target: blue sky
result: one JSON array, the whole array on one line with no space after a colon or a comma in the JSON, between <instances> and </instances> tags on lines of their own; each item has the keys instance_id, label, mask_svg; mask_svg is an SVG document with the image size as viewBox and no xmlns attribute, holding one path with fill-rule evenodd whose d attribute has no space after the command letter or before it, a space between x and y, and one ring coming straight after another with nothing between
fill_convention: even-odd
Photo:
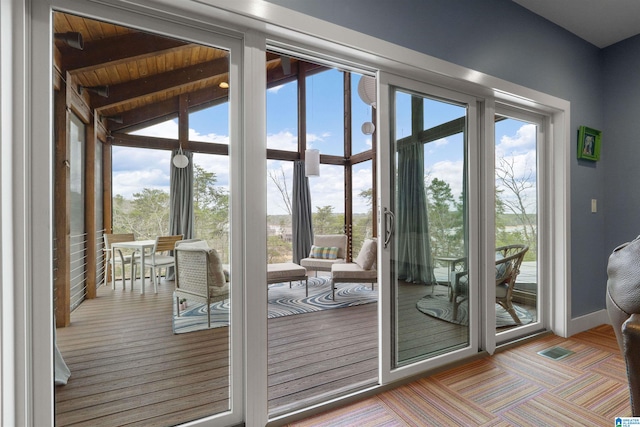
<instances>
[{"instance_id":1,"label":"blue sky","mask_svg":"<svg viewBox=\"0 0 640 427\"><path fill-rule=\"evenodd\" d=\"M307 146L321 150L321 154L342 155L344 136L342 94L343 74L335 69L307 77ZM113 147L113 179L114 193L128 197L144 188L169 189L170 152L166 151ZM267 90L267 146L274 149L296 151L298 135L297 122L297 86L295 82ZM425 172L430 179L436 177L449 182L456 200L462 190L463 136L459 134L428 143L425 147ZM496 155L511 159L517 168L535 170L535 126L509 119L496 124ZM314 212L318 206L334 206L334 212L344 212L344 186L343 170L340 166L321 165L321 176L309 178ZM190 140L229 143L228 104L224 103L190 115ZM352 74L352 134L353 154L371 149L371 136L361 133L361 124L371 119L372 109L357 96L357 86L360 76ZM460 117L465 114L465 107L428 99L425 103L425 129ZM227 156L195 154L194 162L209 171L215 172L220 186L229 189L229 165ZM371 187L371 161L354 167L353 174L354 198L354 213L365 213L368 208L364 199L357 197L358 193ZM400 138L410 134L410 95L399 93L397 104L396 136ZM166 138L178 138L177 120L170 120L135 133ZM267 178L268 214L285 214L281 195L272 181ZM287 187L291 192L292 163L268 160L266 165L269 170L283 170L287 181Z\"/></svg>"}]
</instances>

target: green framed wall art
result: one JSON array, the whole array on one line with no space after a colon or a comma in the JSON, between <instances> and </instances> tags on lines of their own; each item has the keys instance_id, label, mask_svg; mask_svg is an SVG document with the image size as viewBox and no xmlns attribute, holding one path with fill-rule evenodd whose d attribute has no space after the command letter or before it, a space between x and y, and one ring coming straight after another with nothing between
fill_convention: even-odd
<instances>
[{"instance_id":1,"label":"green framed wall art","mask_svg":"<svg viewBox=\"0 0 640 427\"><path fill-rule=\"evenodd\" d=\"M578 159L581 159L593 161L597 161L600 159L601 145L602 132L592 128L584 126L580 126L578 133L578 148L577 155Z\"/></svg>"}]
</instances>

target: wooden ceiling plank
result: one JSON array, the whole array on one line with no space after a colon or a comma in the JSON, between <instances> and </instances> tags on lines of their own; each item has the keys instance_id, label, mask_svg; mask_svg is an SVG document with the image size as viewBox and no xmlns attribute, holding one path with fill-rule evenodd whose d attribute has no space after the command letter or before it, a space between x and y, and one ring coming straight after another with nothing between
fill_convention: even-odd
<instances>
[{"instance_id":1,"label":"wooden ceiling plank","mask_svg":"<svg viewBox=\"0 0 640 427\"><path fill-rule=\"evenodd\" d=\"M227 58L220 58L205 64L201 64L165 73L147 77L112 86L110 88L110 97L106 98L96 99L92 106L97 109L104 108L128 101L128 100L185 86L205 79L209 79L227 71L229 66Z\"/></svg>"},{"instance_id":2,"label":"wooden ceiling plank","mask_svg":"<svg viewBox=\"0 0 640 427\"><path fill-rule=\"evenodd\" d=\"M116 65L145 57L149 57L176 50L188 49L189 43L145 33L131 33L123 35L94 41L85 41L85 45L82 51L70 48L64 50L64 68L72 73L86 72L96 68Z\"/></svg>"}]
</instances>

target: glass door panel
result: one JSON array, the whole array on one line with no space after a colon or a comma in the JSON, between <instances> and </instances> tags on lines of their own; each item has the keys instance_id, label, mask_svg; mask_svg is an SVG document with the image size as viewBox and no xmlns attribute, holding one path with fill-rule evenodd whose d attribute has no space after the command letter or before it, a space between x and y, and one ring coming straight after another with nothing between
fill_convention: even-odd
<instances>
[{"instance_id":1,"label":"glass door panel","mask_svg":"<svg viewBox=\"0 0 640 427\"><path fill-rule=\"evenodd\" d=\"M541 296L538 277L538 222L539 218L538 183L538 155L540 122L521 118L517 115L497 115L495 121L495 185L496 191L495 208L496 256L496 332L501 337L499 341L521 335L529 331L521 329L525 326L536 327L540 318ZM520 332L513 331L521 328Z\"/></svg>"},{"instance_id":2,"label":"glass door panel","mask_svg":"<svg viewBox=\"0 0 640 427\"><path fill-rule=\"evenodd\" d=\"M83 235L82 209L93 202L109 233L133 233L135 242L126 242L131 249L124 249L117 273L98 289L98 298L72 301L71 327L57 327L56 346L72 373L67 383L55 388L55 424L121 425L125 423L164 426L183 424L218 415L212 425L227 425L240 423L242 403L242 303L237 290L242 289L241 223L232 221L231 208L239 210L240 150L238 146L241 55L239 41L221 38L212 43L213 34L193 28L168 27L162 22L162 34L175 30L184 40L137 29L150 24L147 18L128 27L77 15L55 12L53 19L56 66L69 72L55 89L55 120L60 130L66 127L64 112L78 107L83 113L82 120L71 114L68 139L71 175L67 190L71 193L70 209L56 205L55 218L70 217L72 233ZM198 238L200 247L163 255L174 255L176 269L143 270L133 278L128 256L146 240L169 234L182 234L185 239ZM86 132L86 138L106 138L111 148L107 155L84 159L85 123L96 121L97 132ZM110 168L96 175L96 187L111 194L111 199L85 193L83 181L84 162L99 162L95 169ZM80 266L74 277L84 278L83 264L76 261L81 249L58 256ZM180 148L188 161L181 167L174 160ZM220 47L194 43L201 39Z\"/></svg>"},{"instance_id":3,"label":"glass door panel","mask_svg":"<svg viewBox=\"0 0 640 427\"><path fill-rule=\"evenodd\" d=\"M349 96L353 84L357 84L361 76L324 64L267 51L267 147L265 160L267 168L267 240L268 360L268 412L270 417L276 417L378 384L378 284L356 277L340 282L332 280L331 264L355 259L366 240L376 236L372 226L372 153L359 124L355 127L352 117L355 110L366 112L366 120L371 120L371 110L357 96ZM319 159L313 156L310 149L319 151ZM358 156L352 156L354 140ZM349 244L353 245L353 258L349 252Z\"/></svg>"},{"instance_id":4,"label":"glass door panel","mask_svg":"<svg viewBox=\"0 0 640 427\"><path fill-rule=\"evenodd\" d=\"M392 246L391 252L392 296L395 314L394 336L395 352L394 366L398 367L469 346L470 340L467 217L467 106L410 91L395 88L392 92L393 111L392 150L393 159L392 184L392 203L395 219L393 238L389 242Z\"/></svg>"}]
</instances>

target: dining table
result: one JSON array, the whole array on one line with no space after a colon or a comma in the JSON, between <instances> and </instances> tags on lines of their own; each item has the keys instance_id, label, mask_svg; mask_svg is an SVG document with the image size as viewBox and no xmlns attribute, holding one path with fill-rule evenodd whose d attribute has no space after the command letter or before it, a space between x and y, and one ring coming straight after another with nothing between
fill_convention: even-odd
<instances>
[{"instance_id":1,"label":"dining table","mask_svg":"<svg viewBox=\"0 0 640 427\"><path fill-rule=\"evenodd\" d=\"M131 285L132 291L135 280L133 276L133 265L136 255L139 254L141 266L141 294L145 294L145 258L144 254L148 251L151 252L155 246L156 240L134 240L136 241L120 242L115 242L111 244L111 248L112 252L111 256L114 257L116 249L125 249L132 250L131 264L132 270ZM115 281L115 263L112 263L112 280Z\"/></svg>"}]
</instances>

